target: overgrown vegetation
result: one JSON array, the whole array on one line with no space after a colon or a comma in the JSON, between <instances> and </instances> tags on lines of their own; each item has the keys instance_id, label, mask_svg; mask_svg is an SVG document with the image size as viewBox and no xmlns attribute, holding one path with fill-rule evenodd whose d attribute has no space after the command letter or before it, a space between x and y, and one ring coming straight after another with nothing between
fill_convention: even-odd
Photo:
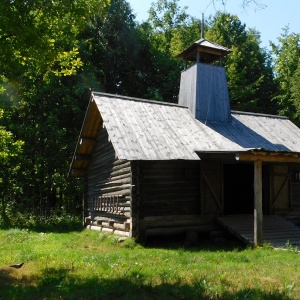
<instances>
[{"instance_id":1,"label":"overgrown vegetation","mask_svg":"<svg viewBox=\"0 0 300 300\"><path fill-rule=\"evenodd\" d=\"M62 233L40 232L16 229L0 230L0 298L5 299L187 299L299 299L300 295L299 279L299 253L292 249L285 251L277 251L267 246L259 249L227 248L218 248L205 241L194 248L186 248L182 245L172 249L156 247L152 244L145 247L136 244L132 239L128 239L123 243L118 243L118 238L107 234L87 230ZM15 269L9 265L24 262L23 268Z\"/></svg>"}]
</instances>

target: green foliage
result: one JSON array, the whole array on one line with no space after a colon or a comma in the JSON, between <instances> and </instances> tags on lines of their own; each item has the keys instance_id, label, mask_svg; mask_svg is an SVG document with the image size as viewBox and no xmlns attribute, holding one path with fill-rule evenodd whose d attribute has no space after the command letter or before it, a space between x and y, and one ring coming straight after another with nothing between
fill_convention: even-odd
<instances>
[{"instance_id":1,"label":"green foliage","mask_svg":"<svg viewBox=\"0 0 300 300\"><path fill-rule=\"evenodd\" d=\"M297 90L299 89L299 81L297 81L299 71L297 72L300 60L300 35L293 33L289 34L289 28L285 27L282 34L278 39L279 44L271 43L273 54L275 56L274 63L274 70L276 75L275 79L279 87L279 92L273 99L278 102L279 106L279 113L283 115L287 116L299 124L299 98L297 94Z\"/></svg>"},{"instance_id":2,"label":"green foliage","mask_svg":"<svg viewBox=\"0 0 300 300\"><path fill-rule=\"evenodd\" d=\"M272 70L270 55L263 49L259 48L259 33L252 29L246 30L246 25L241 22L238 17L227 13L217 13L211 21L209 30L206 34L207 38L233 50L224 61L225 67L227 70L228 84L232 109L246 111L275 114L277 111L276 103L272 101L273 96L276 91L276 87Z\"/></svg>"},{"instance_id":3,"label":"green foliage","mask_svg":"<svg viewBox=\"0 0 300 300\"><path fill-rule=\"evenodd\" d=\"M55 232L63 232L70 231L81 230L83 225L82 224L81 216L79 216L63 213L58 213L54 212L48 217L43 216L31 214L22 214L15 210L15 205L12 203L8 203L6 206L6 214L9 221L9 227L13 228L7 232L13 231L12 232L20 230L16 228L23 228L19 231L34 230L48 232L50 231ZM5 228L8 226L0 215L0 228Z\"/></svg>"},{"instance_id":4,"label":"green foliage","mask_svg":"<svg viewBox=\"0 0 300 300\"><path fill-rule=\"evenodd\" d=\"M23 72L23 67L29 64L35 64L41 73L54 72L57 74L65 75L69 73L73 74L77 68L81 66L80 59L77 55L77 43L76 36L84 27L91 14L100 14L103 7L110 2L106 0L87 0L72 1L46 0L42 2L38 0L22 1L15 1L3 0L0 5L0 44L1 48L0 61L0 67L7 75L8 79L14 79Z\"/></svg>"},{"instance_id":5,"label":"green foliage","mask_svg":"<svg viewBox=\"0 0 300 300\"><path fill-rule=\"evenodd\" d=\"M19 140L15 140L11 132L6 130L6 128L0 125L0 190L0 217L3 223L8 224L10 221L7 214L8 205L15 193L19 188L17 181L17 175L19 171L20 167L18 160L22 150L23 142ZM3 115L3 112L0 108L0 122Z\"/></svg>"},{"instance_id":6,"label":"green foliage","mask_svg":"<svg viewBox=\"0 0 300 300\"><path fill-rule=\"evenodd\" d=\"M293 77L291 79L291 98L292 104L295 110L295 113L293 119L298 126L300 125L300 55L299 57L299 61L298 66L295 72ZM290 110L291 111L292 111L291 107Z\"/></svg>"}]
</instances>

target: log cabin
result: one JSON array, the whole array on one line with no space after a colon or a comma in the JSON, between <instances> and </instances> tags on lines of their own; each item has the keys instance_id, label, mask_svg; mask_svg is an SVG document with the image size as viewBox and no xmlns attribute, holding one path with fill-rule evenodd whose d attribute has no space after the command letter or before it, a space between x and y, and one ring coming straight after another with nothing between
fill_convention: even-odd
<instances>
[{"instance_id":1,"label":"log cabin","mask_svg":"<svg viewBox=\"0 0 300 300\"><path fill-rule=\"evenodd\" d=\"M92 92L70 168L70 175L84 177L84 222L87 227L143 240L151 236L210 232L216 228L218 217L253 215L253 244L258 245L263 244L263 224L265 216L279 215L300 217L300 129L285 117L236 111L231 111L225 69L217 65L231 50L202 38L177 56L186 62L186 66L181 75L178 104L173 104L102 93Z\"/></svg>"}]
</instances>

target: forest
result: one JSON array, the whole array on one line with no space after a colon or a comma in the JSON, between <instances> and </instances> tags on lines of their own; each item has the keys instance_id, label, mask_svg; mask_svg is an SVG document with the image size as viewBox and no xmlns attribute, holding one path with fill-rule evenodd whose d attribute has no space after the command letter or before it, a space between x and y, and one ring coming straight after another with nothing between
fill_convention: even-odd
<instances>
[{"instance_id":1,"label":"forest","mask_svg":"<svg viewBox=\"0 0 300 300\"><path fill-rule=\"evenodd\" d=\"M91 92L95 91L176 103L179 90L180 73L184 63L176 58L179 53L201 37L201 16L191 16L178 4L178 0L155 0L149 10L148 20L138 23L127 0L32 0L22 1L2 0L0 5L0 227L28 226L40 219L54 216L80 216L82 209L82 181L68 176L70 164ZM234 50L223 62L226 69L232 110L236 110L288 116L296 125L300 126L300 34L290 32L286 25L277 40L271 42L271 50L260 47L260 34L257 30L249 29L238 16L216 11L214 15L208 17L205 22L205 38Z\"/></svg>"}]
</instances>

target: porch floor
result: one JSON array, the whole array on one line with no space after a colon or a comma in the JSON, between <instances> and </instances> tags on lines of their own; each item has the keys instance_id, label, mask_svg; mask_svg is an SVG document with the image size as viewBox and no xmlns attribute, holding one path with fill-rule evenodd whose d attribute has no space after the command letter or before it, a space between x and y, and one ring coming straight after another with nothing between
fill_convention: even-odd
<instances>
[{"instance_id":1,"label":"porch floor","mask_svg":"<svg viewBox=\"0 0 300 300\"><path fill-rule=\"evenodd\" d=\"M263 241L275 247L285 247L288 245L295 247L300 248L300 228L293 223L287 220L280 216L276 215L263 215ZM228 231L247 244L254 245L254 218L253 214L244 214L242 215L229 215L218 218L219 223Z\"/></svg>"}]
</instances>

